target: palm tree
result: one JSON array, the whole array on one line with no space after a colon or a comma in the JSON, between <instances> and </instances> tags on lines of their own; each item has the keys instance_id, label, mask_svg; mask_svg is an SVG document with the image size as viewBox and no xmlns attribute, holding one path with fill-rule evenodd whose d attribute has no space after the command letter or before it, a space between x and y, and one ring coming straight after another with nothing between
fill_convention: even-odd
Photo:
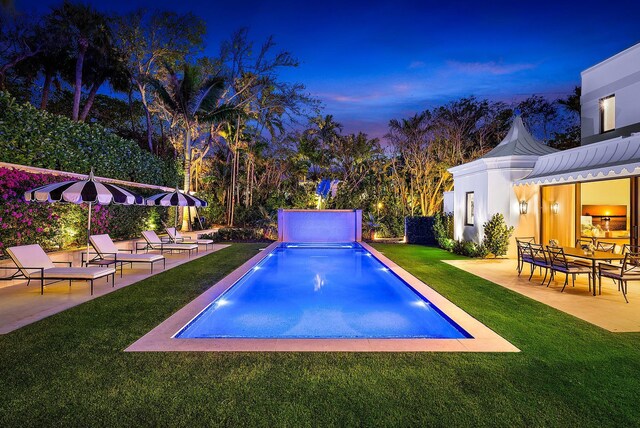
<instances>
[{"instance_id":1,"label":"palm tree","mask_svg":"<svg viewBox=\"0 0 640 428\"><path fill-rule=\"evenodd\" d=\"M166 84L154 78L148 78L148 82L155 91L162 104L180 124L184 130L184 181L183 192L190 192L192 178L191 173L193 152L198 141L192 141L193 132L198 125L221 123L240 116L241 112L233 106L223 104L221 99L225 88L225 80L220 77L209 77L205 76L201 67L185 62L180 76L169 65L165 65L167 71ZM183 230L191 229L187 216L183 216Z\"/></svg>"},{"instance_id":2,"label":"palm tree","mask_svg":"<svg viewBox=\"0 0 640 428\"><path fill-rule=\"evenodd\" d=\"M80 112L80 103L82 94L84 61L89 49L93 49L106 51L111 44L112 36L107 17L89 6L81 4L75 4L65 1L62 6L55 8L47 18L47 25L54 29L56 33L60 35L67 47L70 57L74 59L75 63L73 75L74 96L72 114L72 119L78 121Z\"/></svg>"},{"instance_id":3,"label":"palm tree","mask_svg":"<svg viewBox=\"0 0 640 428\"><path fill-rule=\"evenodd\" d=\"M105 50L97 50L88 54L85 66L85 76L84 81L86 86L91 87L78 121L85 121L90 111L96 96L98 89L108 80L112 90L115 92L128 92L131 87L129 73L125 61L120 52L114 46L110 46Z\"/></svg>"}]
</instances>

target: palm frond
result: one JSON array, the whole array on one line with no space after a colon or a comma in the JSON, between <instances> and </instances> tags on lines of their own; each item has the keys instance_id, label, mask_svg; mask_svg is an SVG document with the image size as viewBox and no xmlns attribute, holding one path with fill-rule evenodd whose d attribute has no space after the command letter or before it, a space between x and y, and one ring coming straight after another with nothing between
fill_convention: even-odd
<instances>
[{"instance_id":1,"label":"palm frond","mask_svg":"<svg viewBox=\"0 0 640 428\"><path fill-rule=\"evenodd\" d=\"M213 123L230 122L234 121L238 118L242 119L246 117L246 114L241 110L232 105L227 104L223 104L214 110L200 113L198 117L201 121L209 123Z\"/></svg>"},{"instance_id":2,"label":"palm frond","mask_svg":"<svg viewBox=\"0 0 640 428\"><path fill-rule=\"evenodd\" d=\"M165 87L162 82L155 78L151 77L147 77L143 79L147 83L153 88L157 95L166 107L174 113L178 113L180 110L180 108L176 101L172 96L170 92Z\"/></svg>"},{"instance_id":3,"label":"palm frond","mask_svg":"<svg viewBox=\"0 0 640 428\"><path fill-rule=\"evenodd\" d=\"M201 87L193 97L189 106L190 110L194 115L200 111L204 112L211 111L217 108L225 88L224 79L219 77L215 77L207 80Z\"/></svg>"}]
</instances>

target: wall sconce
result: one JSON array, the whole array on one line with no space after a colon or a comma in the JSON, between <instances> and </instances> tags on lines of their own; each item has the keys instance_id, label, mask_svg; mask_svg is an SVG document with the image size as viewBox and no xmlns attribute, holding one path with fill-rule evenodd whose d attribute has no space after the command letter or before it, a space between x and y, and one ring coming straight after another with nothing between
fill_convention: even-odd
<instances>
[{"instance_id":1,"label":"wall sconce","mask_svg":"<svg viewBox=\"0 0 640 428\"><path fill-rule=\"evenodd\" d=\"M550 208L552 213L554 214L558 214L559 210L559 203L557 202L553 202L555 203L552 203Z\"/></svg>"},{"instance_id":2,"label":"wall sconce","mask_svg":"<svg viewBox=\"0 0 640 428\"><path fill-rule=\"evenodd\" d=\"M520 214L527 214L528 210L528 204L526 200L522 200L519 204L519 210Z\"/></svg>"}]
</instances>

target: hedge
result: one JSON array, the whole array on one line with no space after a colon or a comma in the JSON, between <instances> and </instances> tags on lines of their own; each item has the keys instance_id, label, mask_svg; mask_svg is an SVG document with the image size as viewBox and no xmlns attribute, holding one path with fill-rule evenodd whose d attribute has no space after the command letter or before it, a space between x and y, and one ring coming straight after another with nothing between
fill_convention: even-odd
<instances>
[{"instance_id":1,"label":"hedge","mask_svg":"<svg viewBox=\"0 0 640 428\"><path fill-rule=\"evenodd\" d=\"M99 125L74 122L68 118L41 111L28 104L21 104L6 92L0 92L0 161L4 162L86 174L93 168L96 175L134 182L159 185L174 186L181 181L179 169L175 161L162 159L141 149L136 142L112 134ZM83 244L86 240L87 206L70 204L26 203L22 195L25 191L42 185L64 180L68 178L43 174L33 174L0 167L0 258L8 246L38 243L47 250L66 248ZM114 239L126 239L139 236L141 231L147 229L162 229L163 223L172 223L166 208L152 208L133 206L95 206L92 213L92 233L108 232ZM157 191L134 189L138 193L148 197Z\"/></svg>"},{"instance_id":2,"label":"hedge","mask_svg":"<svg viewBox=\"0 0 640 428\"><path fill-rule=\"evenodd\" d=\"M0 92L0 161L37 167L87 174L93 166L96 175L135 182L159 185L174 186L181 181L177 162L164 160L141 149L137 143L110 133L100 125L75 122L66 117L52 114L37 109L31 105L18 103L8 92Z\"/></svg>"}]
</instances>

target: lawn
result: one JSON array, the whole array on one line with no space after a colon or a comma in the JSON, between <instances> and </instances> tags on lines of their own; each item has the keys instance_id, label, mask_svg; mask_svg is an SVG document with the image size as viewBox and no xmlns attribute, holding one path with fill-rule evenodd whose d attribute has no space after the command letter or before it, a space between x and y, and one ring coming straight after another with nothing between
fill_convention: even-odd
<instances>
[{"instance_id":1,"label":"lawn","mask_svg":"<svg viewBox=\"0 0 640 428\"><path fill-rule=\"evenodd\" d=\"M420 425L429 426L640 426L638 399L640 391L640 334L613 334L440 262L454 256L434 248L406 245L375 245L378 249L521 349L520 353L491 354L435 353L126 353L122 350L265 246L257 244L235 245L0 337L0 426L240 426Z\"/></svg>"}]
</instances>

